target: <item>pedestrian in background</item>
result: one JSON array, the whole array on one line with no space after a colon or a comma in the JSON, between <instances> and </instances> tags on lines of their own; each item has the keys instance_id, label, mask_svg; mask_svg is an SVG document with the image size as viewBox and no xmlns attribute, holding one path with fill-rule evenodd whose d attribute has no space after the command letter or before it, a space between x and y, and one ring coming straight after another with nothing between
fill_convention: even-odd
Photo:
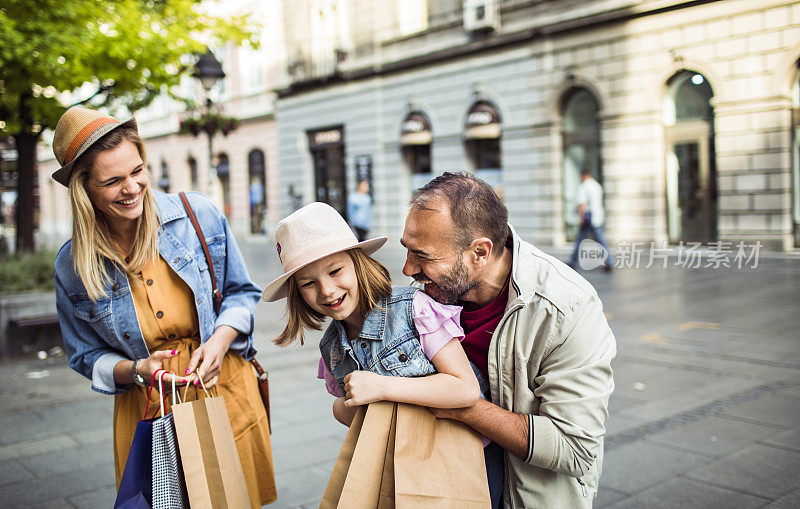
<instances>
[{"instance_id":1,"label":"pedestrian in background","mask_svg":"<svg viewBox=\"0 0 800 509\"><path fill-rule=\"evenodd\" d=\"M577 190L576 199L576 209L580 223L578 235L575 241L574 248L568 264L573 269L577 267L580 245L586 238L591 238L600 244L606 251L608 255L604 263L604 270L609 271L613 270L614 261L608 245L604 237L604 219L603 188L592 176L589 168L584 168L581 173L581 182Z\"/></svg>"},{"instance_id":2,"label":"pedestrian in background","mask_svg":"<svg viewBox=\"0 0 800 509\"><path fill-rule=\"evenodd\" d=\"M210 278L200 241L178 196L154 191L150 186L144 146L133 118L124 123L101 113L80 107L67 110L56 126L52 149L61 167L52 177L68 188L73 216L72 238L59 251L55 265L56 302L64 343L71 367L91 380L93 390L114 396L114 447L117 487L124 470L136 426L148 403L147 387L155 370L166 369L165 385L204 381L206 387L216 386L219 395L224 397L253 508L276 500L268 421L252 366L244 360L256 354L252 346L253 312L261 292L250 280L241 254L224 216L204 195L189 192L188 197L206 239L223 297L219 315L214 310ZM154 391L152 405L158 406L158 391Z\"/></svg>"},{"instance_id":3,"label":"pedestrian in background","mask_svg":"<svg viewBox=\"0 0 800 509\"><path fill-rule=\"evenodd\" d=\"M366 240L371 227L372 217L372 199L369 193L370 189L369 184L366 180L360 180L357 186L357 193L349 196L347 206L347 212L350 223L355 232L359 242Z\"/></svg>"}]
</instances>

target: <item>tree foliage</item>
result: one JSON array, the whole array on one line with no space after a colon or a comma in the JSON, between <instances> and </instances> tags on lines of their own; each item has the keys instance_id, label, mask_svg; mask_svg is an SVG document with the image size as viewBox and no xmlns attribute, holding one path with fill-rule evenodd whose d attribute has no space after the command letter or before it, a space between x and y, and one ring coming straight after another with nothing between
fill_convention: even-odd
<instances>
[{"instance_id":1,"label":"tree foliage","mask_svg":"<svg viewBox=\"0 0 800 509\"><path fill-rule=\"evenodd\" d=\"M203 12L201 2L194 0L4 0L0 6L0 119L5 123L4 134L14 135L28 127L20 116L20 98L29 94L28 104L36 121L35 130L53 127L67 105L58 100L60 93L76 90L88 83L96 94L92 105L124 105L133 111L146 105L166 86L175 85L194 63L186 55L202 53L207 45L217 45L229 41L240 42L252 35L254 27L248 25L245 16L216 17Z\"/></svg>"},{"instance_id":2,"label":"tree foliage","mask_svg":"<svg viewBox=\"0 0 800 509\"><path fill-rule=\"evenodd\" d=\"M1 0L0 5L0 136L14 136L19 153L18 168L20 176L20 206L31 209L23 213L33 215L33 207L22 200L28 178L32 183L35 146L42 129L53 128L74 96L92 106L126 107L132 112L150 103L155 96L179 82L181 76L191 71L194 61L191 55L203 52L207 46L219 46L226 42L241 43L253 35L256 27L248 24L247 16L223 16L210 14L206 8L208 3L192 0ZM63 93L77 91L73 96Z\"/></svg>"}]
</instances>

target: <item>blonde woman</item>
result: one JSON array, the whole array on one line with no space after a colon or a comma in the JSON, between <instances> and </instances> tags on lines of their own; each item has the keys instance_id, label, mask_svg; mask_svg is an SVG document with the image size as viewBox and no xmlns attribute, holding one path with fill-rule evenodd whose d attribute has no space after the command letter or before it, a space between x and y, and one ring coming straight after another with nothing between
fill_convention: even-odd
<instances>
[{"instance_id":1,"label":"blonde woman","mask_svg":"<svg viewBox=\"0 0 800 509\"><path fill-rule=\"evenodd\" d=\"M240 252L223 214L204 195L189 193L188 198L207 241L217 281L224 298L218 315L214 310L210 278L201 245L179 198L150 189L145 150L134 119L124 122L92 110L76 107L67 111L56 126L53 149L61 167L52 177L68 188L73 216L72 238L61 248L56 261L56 290L58 314L70 366L91 380L93 390L114 396L114 446L117 482L119 486L136 425L148 402L147 386L157 368L169 371L163 382L196 383L201 377L207 387L216 386L225 399L253 508L276 500L268 424L252 367L244 360L255 354L252 344L253 312L261 292L250 280Z\"/></svg>"}]
</instances>

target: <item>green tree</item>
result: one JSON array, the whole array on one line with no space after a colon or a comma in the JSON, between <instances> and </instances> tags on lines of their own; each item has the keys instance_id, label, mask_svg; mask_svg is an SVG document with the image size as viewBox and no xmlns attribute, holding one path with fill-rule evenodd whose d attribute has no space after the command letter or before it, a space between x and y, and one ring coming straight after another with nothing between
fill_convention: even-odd
<instances>
[{"instance_id":1,"label":"green tree","mask_svg":"<svg viewBox=\"0 0 800 509\"><path fill-rule=\"evenodd\" d=\"M181 77L192 70L193 60L189 56L205 51L206 45L219 45L228 41L240 43L249 39L257 28L249 24L246 16L224 16L211 14L204 8L208 2L188 0L4 0L0 4L0 136L13 136L18 153L17 251L26 252L34 250L33 229L33 197L36 145L44 129L53 128L69 104L64 104L63 93L92 87L81 102L93 106L126 107L132 111L147 105L161 92L178 83Z\"/></svg>"}]
</instances>

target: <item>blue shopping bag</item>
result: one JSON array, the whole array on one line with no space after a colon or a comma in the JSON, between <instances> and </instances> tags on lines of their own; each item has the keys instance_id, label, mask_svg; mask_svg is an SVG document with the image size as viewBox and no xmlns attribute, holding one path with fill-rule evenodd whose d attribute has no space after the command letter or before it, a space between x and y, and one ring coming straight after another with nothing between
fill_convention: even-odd
<instances>
[{"instance_id":1,"label":"blue shopping bag","mask_svg":"<svg viewBox=\"0 0 800 509\"><path fill-rule=\"evenodd\" d=\"M114 506L115 509L151 509L152 497L152 435L153 419L138 421Z\"/></svg>"}]
</instances>

